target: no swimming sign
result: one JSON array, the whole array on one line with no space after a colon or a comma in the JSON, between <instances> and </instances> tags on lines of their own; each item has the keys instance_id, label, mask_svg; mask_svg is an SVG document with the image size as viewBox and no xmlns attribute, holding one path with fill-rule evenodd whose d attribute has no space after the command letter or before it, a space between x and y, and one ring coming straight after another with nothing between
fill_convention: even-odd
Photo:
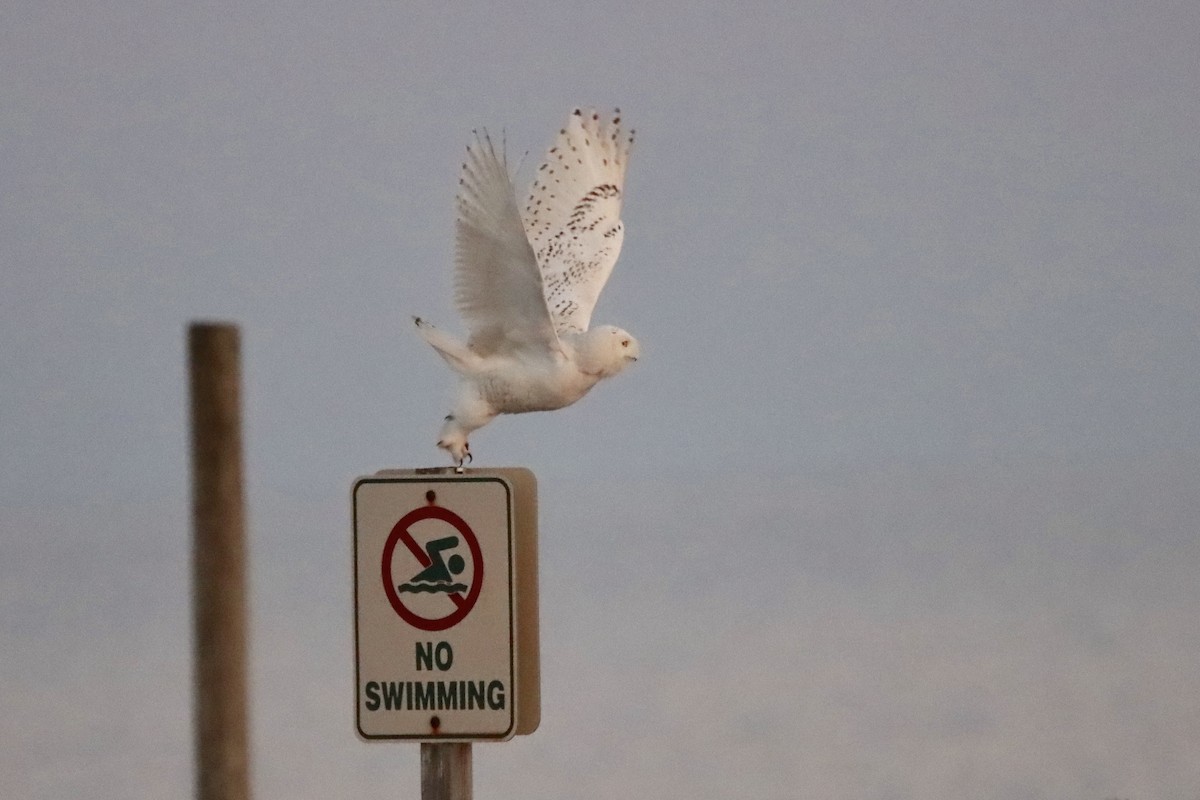
<instances>
[{"instance_id":1,"label":"no swimming sign","mask_svg":"<svg viewBox=\"0 0 1200 800\"><path fill-rule=\"evenodd\" d=\"M536 729L540 715L538 654L536 486L532 473L520 468L487 470L390 470L356 480L353 490L355 578L356 728L363 738L435 741L501 740Z\"/></svg>"}]
</instances>

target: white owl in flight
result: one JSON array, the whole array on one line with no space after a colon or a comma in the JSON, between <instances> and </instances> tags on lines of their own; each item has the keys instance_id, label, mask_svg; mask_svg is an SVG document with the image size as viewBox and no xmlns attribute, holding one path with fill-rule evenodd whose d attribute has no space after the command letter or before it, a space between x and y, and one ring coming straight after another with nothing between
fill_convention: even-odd
<instances>
[{"instance_id":1,"label":"white owl in flight","mask_svg":"<svg viewBox=\"0 0 1200 800\"><path fill-rule=\"evenodd\" d=\"M503 153L498 155L486 132L468 147L457 194L455 301L471 332L466 343L415 317L420 334L461 377L455 403L440 432L438 443L460 466L471 457L467 436L499 415L565 408L583 397L599 380L615 375L640 356L639 343L626 331L609 325L588 328L593 309L620 253L624 231L620 216L632 131L623 133L617 111L608 119L591 110L575 109L539 167L523 212L519 207Z\"/></svg>"}]
</instances>

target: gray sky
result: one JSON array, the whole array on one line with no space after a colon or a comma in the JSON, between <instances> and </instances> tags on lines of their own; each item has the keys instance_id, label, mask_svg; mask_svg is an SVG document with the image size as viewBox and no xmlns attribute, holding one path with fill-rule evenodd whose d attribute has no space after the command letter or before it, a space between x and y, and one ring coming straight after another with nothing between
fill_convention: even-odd
<instances>
[{"instance_id":1,"label":"gray sky","mask_svg":"<svg viewBox=\"0 0 1200 800\"><path fill-rule=\"evenodd\" d=\"M196 317L237 320L245 338L247 441L254 541L256 782L262 796L390 795L417 786L414 748L360 743L353 736L348 499L352 478L382 467L442 464L434 443L452 376L409 328L414 312L461 330L450 301L454 188L461 153L474 127L504 130L524 182L574 105L620 106L638 135L629 175L624 252L595 317L630 329L644 345L640 363L567 411L499 420L472 438L480 463L529 465L540 478L543 515L544 723L532 738L478 749L479 796L1189 798L1200 792L1200 638L1196 635L1200 450L1200 100L1199 7L1190 3L934 3L729 4L533 3L500 12L489 4L246 4L223 9L126 2L7 2L0 11L0 616L0 793L7 797L162 797L189 784L184 326Z\"/></svg>"}]
</instances>

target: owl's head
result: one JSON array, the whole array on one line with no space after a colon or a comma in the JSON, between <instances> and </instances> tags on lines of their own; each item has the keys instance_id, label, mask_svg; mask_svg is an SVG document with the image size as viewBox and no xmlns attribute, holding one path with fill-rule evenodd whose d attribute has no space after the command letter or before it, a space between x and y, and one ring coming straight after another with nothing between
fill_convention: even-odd
<instances>
[{"instance_id":1,"label":"owl's head","mask_svg":"<svg viewBox=\"0 0 1200 800\"><path fill-rule=\"evenodd\" d=\"M591 329L583 335L576 348L581 368L586 372L597 374L601 377L610 377L618 373L640 357L640 346L637 340L625 330L612 325L602 325Z\"/></svg>"}]
</instances>

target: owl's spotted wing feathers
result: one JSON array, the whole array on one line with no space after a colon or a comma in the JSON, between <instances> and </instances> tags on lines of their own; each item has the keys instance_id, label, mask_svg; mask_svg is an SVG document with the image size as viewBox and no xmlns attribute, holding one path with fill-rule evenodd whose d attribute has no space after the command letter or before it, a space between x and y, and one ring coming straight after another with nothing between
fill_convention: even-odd
<instances>
[{"instance_id":1,"label":"owl's spotted wing feathers","mask_svg":"<svg viewBox=\"0 0 1200 800\"><path fill-rule=\"evenodd\" d=\"M467 150L467 158L462 168L457 199L455 292L456 305L471 329L469 347L482 356L510 351L529 345L558 349L558 339L544 299L543 280L535 255L523 227L506 163L497 153L485 131Z\"/></svg>"},{"instance_id":2,"label":"owl's spotted wing feathers","mask_svg":"<svg viewBox=\"0 0 1200 800\"><path fill-rule=\"evenodd\" d=\"M621 213L625 174L633 134L621 130L619 112L607 119L593 110L575 109L538 169L521 219L540 268L546 305L557 333L587 331L593 309L619 255L624 235Z\"/></svg>"}]
</instances>

